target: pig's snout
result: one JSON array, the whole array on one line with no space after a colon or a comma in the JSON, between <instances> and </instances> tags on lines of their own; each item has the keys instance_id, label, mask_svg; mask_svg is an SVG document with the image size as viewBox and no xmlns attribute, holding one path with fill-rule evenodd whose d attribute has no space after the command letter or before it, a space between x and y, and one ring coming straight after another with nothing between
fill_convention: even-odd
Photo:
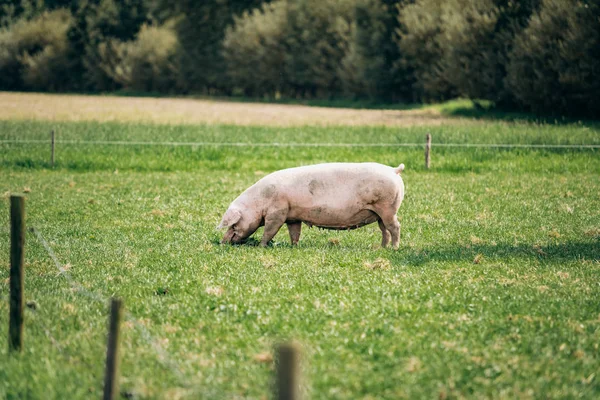
<instances>
[{"instance_id":1,"label":"pig's snout","mask_svg":"<svg viewBox=\"0 0 600 400\"><path fill-rule=\"evenodd\" d=\"M222 240L221 239L221 244L237 244L242 243L242 242L244 238L235 233L234 228L230 227L225 234Z\"/></svg>"},{"instance_id":2,"label":"pig's snout","mask_svg":"<svg viewBox=\"0 0 600 400\"><path fill-rule=\"evenodd\" d=\"M222 240L221 239L221 244L226 244L231 243L232 239L235 234L234 230L231 228L229 228L225 234Z\"/></svg>"}]
</instances>

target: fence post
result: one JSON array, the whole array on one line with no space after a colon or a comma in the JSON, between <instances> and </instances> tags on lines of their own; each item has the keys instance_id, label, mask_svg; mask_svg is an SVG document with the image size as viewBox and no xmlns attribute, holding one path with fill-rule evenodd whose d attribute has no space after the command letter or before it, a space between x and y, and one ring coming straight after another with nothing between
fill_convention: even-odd
<instances>
[{"instance_id":1,"label":"fence post","mask_svg":"<svg viewBox=\"0 0 600 400\"><path fill-rule=\"evenodd\" d=\"M276 385L277 392L275 398L279 400L300 400L299 387L300 382L299 375L299 365L300 351L298 345L291 343L285 343L277 346L276 351L277 368Z\"/></svg>"},{"instance_id":2,"label":"fence post","mask_svg":"<svg viewBox=\"0 0 600 400\"><path fill-rule=\"evenodd\" d=\"M51 168L54 168L55 160L55 131L53 128L51 131Z\"/></svg>"},{"instance_id":3,"label":"fence post","mask_svg":"<svg viewBox=\"0 0 600 400\"><path fill-rule=\"evenodd\" d=\"M23 273L25 234L24 196L10 196L11 241L10 256L10 305L9 338L9 349L15 351L21 351L23 344L23 294L24 278Z\"/></svg>"},{"instance_id":4,"label":"fence post","mask_svg":"<svg viewBox=\"0 0 600 400\"><path fill-rule=\"evenodd\" d=\"M431 134L427 132L426 137L425 156L425 168L428 169L430 168L430 161L431 141Z\"/></svg>"},{"instance_id":5,"label":"fence post","mask_svg":"<svg viewBox=\"0 0 600 400\"><path fill-rule=\"evenodd\" d=\"M119 392L118 376L119 358L119 334L120 324L122 317L122 312L123 304L121 299L115 298L111 298L111 311L109 319L109 327L107 349L103 399L106 400L113 400L118 398Z\"/></svg>"}]
</instances>

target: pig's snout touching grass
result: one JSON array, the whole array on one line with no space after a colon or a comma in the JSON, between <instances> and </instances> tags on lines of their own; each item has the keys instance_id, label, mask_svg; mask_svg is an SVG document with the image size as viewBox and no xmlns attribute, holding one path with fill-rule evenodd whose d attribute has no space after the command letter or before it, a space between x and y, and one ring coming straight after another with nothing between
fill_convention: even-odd
<instances>
[{"instance_id":1,"label":"pig's snout touching grass","mask_svg":"<svg viewBox=\"0 0 600 400\"><path fill-rule=\"evenodd\" d=\"M239 236L236 235L234 229L231 227L230 227L225 234L221 242L221 244L225 244L234 242L235 241L239 240Z\"/></svg>"},{"instance_id":2,"label":"pig's snout touching grass","mask_svg":"<svg viewBox=\"0 0 600 400\"><path fill-rule=\"evenodd\" d=\"M302 223L327 229L342 230L354 229L377 221L382 233L382 246L386 247L390 242L395 249L399 247L400 227L396 214L404 198L404 185L400 175L404 168L404 163L395 168L375 163L329 163L281 170L266 176L250 187L232 202L222 219L218 227L227 229L221 243L239 244L244 242L261 226L265 227L260 246L266 246L284 224L287 224L292 245L296 245L300 237Z\"/></svg>"}]
</instances>

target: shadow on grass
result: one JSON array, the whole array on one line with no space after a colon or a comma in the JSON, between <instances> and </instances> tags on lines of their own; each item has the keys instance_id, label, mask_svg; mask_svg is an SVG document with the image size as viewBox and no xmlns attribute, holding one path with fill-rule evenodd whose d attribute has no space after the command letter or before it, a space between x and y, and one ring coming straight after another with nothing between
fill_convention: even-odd
<instances>
[{"instance_id":1,"label":"shadow on grass","mask_svg":"<svg viewBox=\"0 0 600 400\"><path fill-rule=\"evenodd\" d=\"M479 262L503 260L508 260L516 258L535 258L541 261L556 262L579 260L600 261L600 237L596 236L588 242L569 242L552 244L540 246L533 244L522 244L518 245L504 244L491 245L486 244L463 247L457 245L445 246L434 246L424 249L415 249L402 245L398 251L390 251L390 260L398 263L416 266L432 262L475 262L475 258L479 258ZM225 246L259 247L261 234L256 237L252 236L245 243L233 245L229 244ZM268 248L281 247L294 248L288 241L276 242L270 241ZM220 238L215 237L210 241L216 245L221 245ZM299 248L304 249L310 248L305 244L301 244ZM312 246L322 251L323 245ZM325 243L326 247L332 248L331 243ZM387 251L387 248L374 251Z\"/></svg>"},{"instance_id":2,"label":"shadow on grass","mask_svg":"<svg viewBox=\"0 0 600 400\"><path fill-rule=\"evenodd\" d=\"M456 99L432 107L438 109L443 116L450 117L456 117L492 121L521 122L552 125L570 125L577 124L583 126L600 129L600 121L594 120L571 118L562 116L542 115L519 111L502 109L495 106L492 102L466 100Z\"/></svg>"},{"instance_id":3,"label":"shadow on grass","mask_svg":"<svg viewBox=\"0 0 600 400\"><path fill-rule=\"evenodd\" d=\"M436 246L429 249L417 250L402 246L399 251L393 255L392 260L412 265L420 265L431 262L476 262L476 256L480 261L487 260L492 260L518 258L536 258L540 260L549 261L589 260L594 261L600 260L600 243L597 238L588 242L573 242L559 243L541 246L529 244L512 245L508 244L488 245L475 245L468 247L450 246L444 247Z\"/></svg>"}]
</instances>

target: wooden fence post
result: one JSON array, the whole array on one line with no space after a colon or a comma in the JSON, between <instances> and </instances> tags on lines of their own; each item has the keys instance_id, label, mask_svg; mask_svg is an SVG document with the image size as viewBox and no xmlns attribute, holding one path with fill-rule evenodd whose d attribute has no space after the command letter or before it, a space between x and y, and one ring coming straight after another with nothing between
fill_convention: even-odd
<instances>
[{"instance_id":1,"label":"wooden fence post","mask_svg":"<svg viewBox=\"0 0 600 400\"><path fill-rule=\"evenodd\" d=\"M298 345L291 343L285 343L277 346L276 351L277 368L276 385L277 392L275 398L279 400L296 400L300 399L299 388L300 381L299 376L300 374L299 367L300 351Z\"/></svg>"},{"instance_id":2,"label":"wooden fence post","mask_svg":"<svg viewBox=\"0 0 600 400\"><path fill-rule=\"evenodd\" d=\"M55 133L54 129L52 130L51 131L51 168L54 168L55 160Z\"/></svg>"},{"instance_id":3,"label":"wooden fence post","mask_svg":"<svg viewBox=\"0 0 600 400\"><path fill-rule=\"evenodd\" d=\"M425 157L425 165L426 169L429 169L430 167L430 161L431 141L431 134L429 133L427 133L426 138Z\"/></svg>"},{"instance_id":4,"label":"wooden fence post","mask_svg":"<svg viewBox=\"0 0 600 400\"><path fill-rule=\"evenodd\" d=\"M118 370L119 368L119 336L120 324L122 317L123 304L121 299L115 298L111 298L111 311L109 319L109 327L107 349L103 399L106 400L113 400L119 398Z\"/></svg>"},{"instance_id":5,"label":"wooden fence post","mask_svg":"<svg viewBox=\"0 0 600 400\"><path fill-rule=\"evenodd\" d=\"M25 234L25 221L24 200L24 196L10 196L10 205L11 235L10 262L10 305L9 338L9 349L15 351L21 351L23 344L23 291L24 281L23 270L24 256Z\"/></svg>"}]
</instances>

